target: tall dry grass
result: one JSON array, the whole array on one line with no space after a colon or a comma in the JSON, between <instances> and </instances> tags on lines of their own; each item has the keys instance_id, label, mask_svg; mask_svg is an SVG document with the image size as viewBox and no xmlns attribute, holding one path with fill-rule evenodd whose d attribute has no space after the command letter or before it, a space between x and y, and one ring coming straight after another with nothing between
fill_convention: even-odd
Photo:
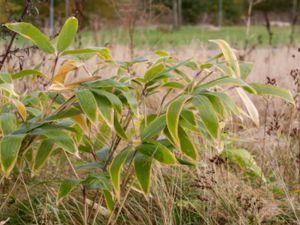
<instances>
[{"instance_id":1,"label":"tall dry grass","mask_svg":"<svg viewBox=\"0 0 300 225\"><path fill-rule=\"evenodd\" d=\"M154 171L151 194L147 200L136 188L129 192L125 199L121 199L125 204L113 224L162 224L166 225L181 224L300 224L300 183L299 128L298 111L278 100L269 98L254 99L261 114L261 127L255 127L251 124L241 125L239 121L234 121L228 126L229 131L235 138L233 142L233 147L245 147L253 153L258 164L262 169L267 179L266 183L246 177L240 169L233 167L217 157L215 152L211 149L200 149L201 160L193 171L183 167L167 168L157 165ZM59 206L55 204L55 189L47 183L36 184L36 180L26 177L16 188L12 190L14 183L8 182L5 188L12 191L13 201L10 199L0 213L1 220L11 217L7 224L17 224L18 220L11 219L20 213L24 221L34 221L34 217L43 224L80 224L82 215L78 214L82 209L81 199L76 199L76 194L66 202ZM249 77L249 81L264 83L271 79L275 79L277 85L293 90L295 97L299 94L295 80L291 75L291 70L300 69L300 54L297 49L282 48L278 49L256 49L244 59L253 63L253 69ZM217 52L192 42L189 46L175 49L168 49L170 53L180 59L193 58L199 62L204 62ZM43 64L44 60L37 52L28 55L24 54L21 66L25 68L41 63L41 70L49 75L51 65ZM111 46L112 55L117 59L123 60L131 58L127 46ZM54 156L54 161L50 162L45 169L54 176L50 179L58 180L63 174L56 165L57 161ZM42 88L48 84L43 80L39 80L33 87L25 80L17 84L20 90L27 91L37 88ZM155 96L147 102L148 110L156 110L159 96ZM114 73L114 68L103 68L98 73L104 77ZM95 220L95 224L104 224L106 214L100 210L99 216ZM136 49L135 54L141 56L148 56L151 49ZM11 69L20 67L20 63L16 58L12 58L8 65ZM87 63L96 69L99 65L97 59L92 59ZM26 186L29 194L23 193ZM81 76L79 71L75 76ZM146 68L139 68L141 71Z\"/></svg>"}]
</instances>

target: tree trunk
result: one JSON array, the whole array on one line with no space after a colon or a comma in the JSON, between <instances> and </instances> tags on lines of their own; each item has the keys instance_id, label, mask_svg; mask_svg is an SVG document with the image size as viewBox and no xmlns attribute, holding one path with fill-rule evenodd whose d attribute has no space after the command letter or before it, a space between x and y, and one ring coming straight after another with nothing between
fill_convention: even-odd
<instances>
[{"instance_id":1,"label":"tree trunk","mask_svg":"<svg viewBox=\"0 0 300 225\"><path fill-rule=\"evenodd\" d=\"M173 4L172 8L173 14L173 28L174 30L178 30L179 29L178 16L178 0L173 0Z\"/></svg>"},{"instance_id":2,"label":"tree trunk","mask_svg":"<svg viewBox=\"0 0 300 225\"><path fill-rule=\"evenodd\" d=\"M65 0L65 15L67 19L69 16L70 3L69 0Z\"/></svg>"},{"instance_id":3,"label":"tree trunk","mask_svg":"<svg viewBox=\"0 0 300 225\"><path fill-rule=\"evenodd\" d=\"M50 0L50 36L53 36L54 34L54 0Z\"/></svg>"},{"instance_id":4,"label":"tree trunk","mask_svg":"<svg viewBox=\"0 0 300 225\"><path fill-rule=\"evenodd\" d=\"M218 25L220 29L222 27L223 17L223 0L219 0L219 4L218 9L219 7L218 12L219 10L218 15Z\"/></svg>"},{"instance_id":5,"label":"tree trunk","mask_svg":"<svg viewBox=\"0 0 300 225\"><path fill-rule=\"evenodd\" d=\"M173 0L172 3L173 3L172 7L173 15L173 29L175 30L179 30L182 22L182 0Z\"/></svg>"},{"instance_id":6,"label":"tree trunk","mask_svg":"<svg viewBox=\"0 0 300 225\"><path fill-rule=\"evenodd\" d=\"M292 14L291 21L291 27L290 40L290 44L291 46L294 42L295 24L296 25L298 17L297 10L298 4L298 0L293 0L292 11L291 16Z\"/></svg>"}]
</instances>

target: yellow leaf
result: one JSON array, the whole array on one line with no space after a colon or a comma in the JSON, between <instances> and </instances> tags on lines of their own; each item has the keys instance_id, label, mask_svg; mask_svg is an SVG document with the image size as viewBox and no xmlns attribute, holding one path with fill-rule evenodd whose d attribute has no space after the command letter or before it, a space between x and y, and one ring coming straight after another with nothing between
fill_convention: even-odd
<instances>
[{"instance_id":1,"label":"yellow leaf","mask_svg":"<svg viewBox=\"0 0 300 225\"><path fill-rule=\"evenodd\" d=\"M66 61L61 67L56 75L54 77L52 82L59 83L63 84L65 80L66 75L70 72L76 70L81 66L84 64L79 62L73 61Z\"/></svg>"},{"instance_id":2,"label":"yellow leaf","mask_svg":"<svg viewBox=\"0 0 300 225\"><path fill-rule=\"evenodd\" d=\"M91 76L93 77L87 77L71 83L66 84L65 86L68 87L74 87L72 86L76 87L83 83L90 81L96 80L100 78L96 76Z\"/></svg>"},{"instance_id":3,"label":"yellow leaf","mask_svg":"<svg viewBox=\"0 0 300 225\"><path fill-rule=\"evenodd\" d=\"M23 103L16 99L12 99L13 104L15 105L17 109L19 114L24 122L25 120L26 122L27 116L27 112L25 107Z\"/></svg>"},{"instance_id":4,"label":"yellow leaf","mask_svg":"<svg viewBox=\"0 0 300 225\"><path fill-rule=\"evenodd\" d=\"M85 120L83 115L80 114L80 115L73 116L72 119L75 121L80 125L83 130L87 132L88 131L88 127Z\"/></svg>"},{"instance_id":5,"label":"yellow leaf","mask_svg":"<svg viewBox=\"0 0 300 225\"><path fill-rule=\"evenodd\" d=\"M76 87L74 86L64 86L63 84L57 83L58 84L53 84L49 87L48 91L53 92L60 92L58 93L67 92L72 90Z\"/></svg>"}]
</instances>

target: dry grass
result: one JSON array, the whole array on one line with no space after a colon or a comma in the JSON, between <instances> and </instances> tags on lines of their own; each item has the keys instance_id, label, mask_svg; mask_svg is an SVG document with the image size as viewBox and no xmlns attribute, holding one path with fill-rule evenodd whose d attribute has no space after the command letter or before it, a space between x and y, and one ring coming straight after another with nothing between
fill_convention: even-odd
<instances>
[{"instance_id":1,"label":"dry grass","mask_svg":"<svg viewBox=\"0 0 300 225\"><path fill-rule=\"evenodd\" d=\"M294 127L298 129L296 135L300 132L296 111L281 101L263 98L254 100L261 113L262 125L258 128L251 126L242 130L235 123L232 130L242 141L234 145L238 147L243 146L250 150L255 156L257 162L262 168L267 179L267 183L263 183L258 179L247 178L239 169L232 167L228 168L226 161L220 164L210 160L217 154L210 150L201 151L201 160L194 170L176 167L169 169L156 165L151 194L148 199L134 189L129 194L126 202L114 224L162 224L166 225L179 224L300 224L300 202L299 143L293 131ZM38 188L32 184L36 181L28 177L26 180L31 198L35 203L34 209L30 209L27 197L20 191L24 190L20 181L14 193L14 201L7 204L8 208L0 213L0 219L15 216L23 218L23 221L32 221L34 211L38 219L46 224L81 224L81 217L76 209L83 210L80 200L72 198L59 207L55 205L55 194L52 187L44 184ZM293 79L290 75L291 70L300 68L299 60L300 54L296 49L282 48L278 49L256 49L245 59L254 64L249 80L255 82L266 83L268 77L276 79L277 85L290 89L296 94L297 90ZM170 50L170 53L180 59L193 58L199 62L203 62L208 58L216 53L192 42L189 46ZM129 59L129 52L127 47L121 46L113 46L111 50L114 57L121 60ZM43 61L40 55L33 52L29 57L25 58L23 68L30 67ZM149 110L156 110L158 102L156 95L147 104ZM112 73L113 68L103 68L101 74L105 76ZM50 162L47 167L52 173L61 174ZM148 55L149 50L136 50L135 55ZM50 75L50 65L42 65L41 70ZM28 85L24 82L18 84L20 89L28 89ZM98 217L95 224L104 224L103 216ZM88 64L96 67L97 60L91 59ZM18 64L12 60L9 66L17 68ZM14 184L9 182L4 189L10 189ZM20 220L11 219L11 224L17 224ZM276 120L280 128L274 127ZM21 215L17 216L18 212L25 213ZM44 84L38 83L40 88Z\"/></svg>"}]
</instances>

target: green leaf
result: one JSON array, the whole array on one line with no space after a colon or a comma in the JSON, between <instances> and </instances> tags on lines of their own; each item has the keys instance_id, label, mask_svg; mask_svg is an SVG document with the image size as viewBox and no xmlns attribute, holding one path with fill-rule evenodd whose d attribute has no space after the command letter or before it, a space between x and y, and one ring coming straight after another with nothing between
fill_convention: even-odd
<instances>
[{"instance_id":1,"label":"green leaf","mask_svg":"<svg viewBox=\"0 0 300 225\"><path fill-rule=\"evenodd\" d=\"M79 186L80 182L79 180L69 179L65 179L60 185L57 198L57 203L58 203L64 198L68 196L73 190Z\"/></svg>"},{"instance_id":2,"label":"green leaf","mask_svg":"<svg viewBox=\"0 0 300 225\"><path fill-rule=\"evenodd\" d=\"M157 64L153 66L149 69L146 72L144 76L145 80L149 81L153 79L154 77L155 79L155 76L161 73L165 70L165 65L162 63L158 63L160 64Z\"/></svg>"},{"instance_id":3,"label":"green leaf","mask_svg":"<svg viewBox=\"0 0 300 225\"><path fill-rule=\"evenodd\" d=\"M23 140L25 136L24 134L21 134L17 135L8 135L3 137L0 143L0 156L1 164L2 172L3 170L5 176L8 176L13 168L16 162L21 145Z\"/></svg>"},{"instance_id":4,"label":"green leaf","mask_svg":"<svg viewBox=\"0 0 300 225\"><path fill-rule=\"evenodd\" d=\"M84 49L66 50L61 54L64 55L68 55L80 57L88 58L97 54L106 60L111 60L112 58L110 52L108 48L86 48Z\"/></svg>"},{"instance_id":5,"label":"green leaf","mask_svg":"<svg viewBox=\"0 0 300 225\"><path fill-rule=\"evenodd\" d=\"M16 114L10 113L4 113L0 115L0 126L2 131L4 135L10 134L11 133L17 129L17 119L15 115Z\"/></svg>"},{"instance_id":6,"label":"green leaf","mask_svg":"<svg viewBox=\"0 0 300 225\"><path fill-rule=\"evenodd\" d=\"M1 75L0 73L0 84L4 83L8 83L8 84L12 83L12 79L11 74L6 73L2 73Z\"/></svg>"},{"instance_id":7,"label":"green leaf","mask_svg":"<svg viewBox=\"0 0 300 225\"><path fill-rule=\"evenodd\" d=\"M38 128L33 131L32 134L37 135L41 135L46 137L49 139L58 146L65 150L66 151L77 156L78 156L78 149L73 140L68 133L64 132L61 128Z\"/></svg>"},{"instance_id":8,"label":"green leaf","mask_svg":"<svg viewBox=\"0 0 300 225\"><path fill-rule=\"evenodd\" d=\"M162 85L162 86L166 88L179 89L183 89L185 87L182 83L171 81L173 82L168 82Z\"/></svg>"},{"instance_id":9,"label":"green leaf","mask_svg":"<svg viewBox=\"0 0 300 225\"><path fill-rule=\"evenodd\" d=\"M151 172L152 158L145 155L141 153L137 152L136 156L135 154L134 163L135 173L139 183L142 189L145 194L148 194L150 189L150 178Z\"/></svg>"},{"instance_id":10,"label":"green leaf","mask_svg":"<svg viewBox=\"0 0 300 225\"><path fill-rule=\"evenodd\" d=\"M123 138L123 139L127 140L128 138L124 130L121 125L117 116L115 112L114 117L114 127L115 131L119 137Z\"/></svg>"},{"instance_id":11,"label":"green leaf","mask_svg":"<svg viewBox=\"0 0 300 225\"><path fill-rule=\"evenodd\" d=\"M53 53L56 51L55 50L48 37L37 28L31 24L29 23L21 22L17 22L19 23L7 23L3 25L7 27L7 28L17 33L23 37L33 42L38 48L47 53Z\"/></svg>"},{"instance_id":12,"label":"green leaf","mask_svg":"<svg viewBox=\"0 0 300 225\"><path fill-rule=\"evenodd\" d=\"M111 103L117 111L119 113L123 112L122 111L122 103L120 99L115 94L102 90L91 90L94 92L98 94L99 95L106 97Z\"/></svg>"},{"instance_id":13,"label":"green leaf","mask_svg":"<svg viewBox=\"0 0 300 225\"><path fill-rule=\"evenodd\" d=\"M97 118L97 103L94 96L91 91L84 89L80 89L75 92L76 98L77 98L82 109L87 116L90 121L95 122Z\"/></svg>"},{"instance_id":14,"label":"green leaf","mask_svg":"<svg viewBox=\"0 0 300 225\"><path fill-rule=\"evenodd\" d=\"M165 164L174 164L176 163L176 159L172 151L165 146L157 142L152 142L154 143L144 143L137 146L136 149L137 151L142 153L150 157L154 157L157 160Z\"/></svg>"},{"instance_id":15,"label":"green leaf","mask_svg":"<svg viewBox=\"0 0 300 225\"><path fill-rule=\"evenodd\" d=\"M110 175L113 186L116 194L118 200L120 197L120 180L121 170L127 158L129 153L130 153L131 149L130 147L127 147L114 157L114 158L109 168Z\"/></svg>"},{"instance_id":16,"label":"green leaf","mask_svg":"<svg viewBox=\"0 0 300 225\"><path fill-rule=\"evenodd\" d=\"M109 212L112 212L114 208L115 203L112 195L110 191L106 190L103 190L103 192L107 208L111 211Z\"/></svg>"},{"instance_id":17,"label":"green leaf","mask_svg":"<svg viewBox=\"0 0 300 225\"><path fill-rule=\"evenodd\" d=\"M188 156L195 160L196 160L197 156L197 151L193 143L188 135L183 128L179 127L179 131L180 147L181 151Z\"/></svg>"},{"instance_id":18,"label":"green leaf","mask_svg":"<svg viewBox=\"0 0 300 225\"><path fill-rule=\"evenodd\" d=\"M222 85L226 85L242 87L248 87L251 92L255 93L255 90L252 90L250 86L244 81L242 79L231 77L223 77L216 79L200 85L194 89L193 94L198 94L201 92L213 87Z\"/></svg>"},{"instance_id":19,"label":"green leaf","mask_svg":"<svg viewBox=\"0 0 300 225\"><path fill-rule=\"evenodd\" d=\"M286 101L290 103L295 104L294 99L290 91L276 86L263 84L258 84L254 83L250 85L255 89L257 94L260 95L269 95L281 98Z\"/></svg>"},{"instance_id":20,"label":"green leaf","mask_svg":"<svg viewBox=\"0 0 300 225\"><path fill-rule=\"evenodd\" d=\"M72 43L75 37L78 27L78 21L75 17L71 17L67 19L60 32L58 37L56 47L58 52L61 52L68 48Z\"/></svg>"},{"instance_id":21,"label":"green leaf","mask_svg":"<svg viewBox=\"0 0 300 225\"><path fill-rule=\"evenodd\" d=\"M261 169L256 163L253 156L246 150L244 149L226 149L226 150L222 152L222 156L226 158L229 162L234 163L240 166L240 168L244 170L250 175L255 176L261 178L265 181L265 179L264 177Z\"/></svg>"},{"instance_id":22,"label":"green leaf","mask_svg":"<svg viewBox=\"0 0 300 225\"><path fill-rule=\"evenodd\" d=\"M247 63L240 63L239 67L240 65L241 77L244 81L245 80L247 79L251 72L253 67L253 64Z\"/></svg>"},{"instance_id":23,"label":"green leaf","mask_svg":"<svg viewBox=\"0 0 300 225\"><path fill-rule=\"evenodd\" d=\"M46 75L39 71L32 69L26 69L24 70L23 70L19 72L12 74L11 75L11 76L13 80L28 76L41 76L46 77Z\"/></svg>"},{"instance_id":24,"label":"green leaf","mask_svg":"<svg viewBox=\"0 0 300 225\"><path fill-rule=\"evenodd\" d=\"M143 141L148 140L149 140L154 137L160 134L163 129L165 128L166 124L166 116L164 115L162 115L156 118L148 124L147 125L141 132L141 138Z\"/></svg>"},{"instance_id":25,"label":"green leaf","mask_svg":"<svg viewBox=\"0 0 300 225\"><path fill-rule=\"evenodd\" d=\"M50 155L53 149L53 145L54 145L52 141L48 140L44 140L40 145L37 151L33 165L33 172L35 173L43 166Z\"/></svg>"},{"instance_id":26,"label":"green leaf","mask_svg":"<svg viewBox=\"0 0 300 225\"><path fill-rule=\"evenodd\" d=\"M176 156L177 161L182 165L191 166L189 167L194 167L195 165L195 161L192 161L184 159L177 157Z\"/></svg>"},{"instance_id":27,"label":"green leaf","mask_svg":"<svg viewBox=\"0 0 300 225\"><path fill-rule=\"evenodd\" d=\"M202 94L207 97L211 103L211 104L216 112L217 112L220 117L223 118L225 117L225 108L222 102L218 97L213 95L210 95Z\"/></svg>"},{"instance_id":28,"label":"green leaf","mask_svg":"<svg viewBox=\"0 0 300 225\"><path fill-rule=\"evenodd\" d=\"M231 98L231 97L224 93L220 92L205 92L206 97L208 95L209 95L213 96L218 97L226 109L226 110L231 112L238 116L242 113L240 112L239 108L236 105L234 101Z\"/></svg>"},{"instance_id":29,"label":"green leaf","mask_svg":"<svg viewBox=\"0 0 300 225\"><path fill-rule=\"evenodd\" d=\"M107 126L113 127L113 108L111 103L106 97L99 95L95 93L94 92L94 96L96 100L100 113L101 118L109 125Z\"/></svg>"},{"instance_id":30,"label":"green leaf","mask_svg":"<svg viewBox=\"0 0 300 225\"><path fill-rule=\"evenodd\" d=\"M166 114L166 121L169 132L172 137L177 145L179 146L178 128L179 122L179 118L184 105L189 98L189 97L184 95L179 97L169 104Z\"/></svg>"},{"instance_id":31,"label":"green leaf","mask_svg":"<svg viewBox=\"0 0 300 225\"><path fill-rule=\"evenodd\" d=\"M200 116L206 128L212 136L213 137L216 139L218 138L219 134L219 123L217 115L211 103L207 97L203 96L196 96L192 98L192 103L196 109L197 109L200 114Z\"/></svg>"},{"instance_id":32,"label":"green leaf","mask_svg":"<svg viewBox=\"0 0 300 225\"><path fill-rule=\"evenodd\" d=\"M232 76L235 77L240 77L241 75L239 74L241 74L239 65L238 60L236 56L232 50L228 43L221 39L216 39L218 40L211 40L211 42L213 42L217 44L221 50L225 59L229 66L232 70Z\"/></svg>"},{"instance_id":33,"label":"green leaf","mask_svg":"<svg viewBox=\"0 0 300 225\"><path fill-rule=\"evenodd\" d=\"M135 96L133 92L131 91L122 91L123 94L126 99L127 102L130 108L135 115L139 114L138 113L138 104Z\"/></svg>"}]
</instances>

